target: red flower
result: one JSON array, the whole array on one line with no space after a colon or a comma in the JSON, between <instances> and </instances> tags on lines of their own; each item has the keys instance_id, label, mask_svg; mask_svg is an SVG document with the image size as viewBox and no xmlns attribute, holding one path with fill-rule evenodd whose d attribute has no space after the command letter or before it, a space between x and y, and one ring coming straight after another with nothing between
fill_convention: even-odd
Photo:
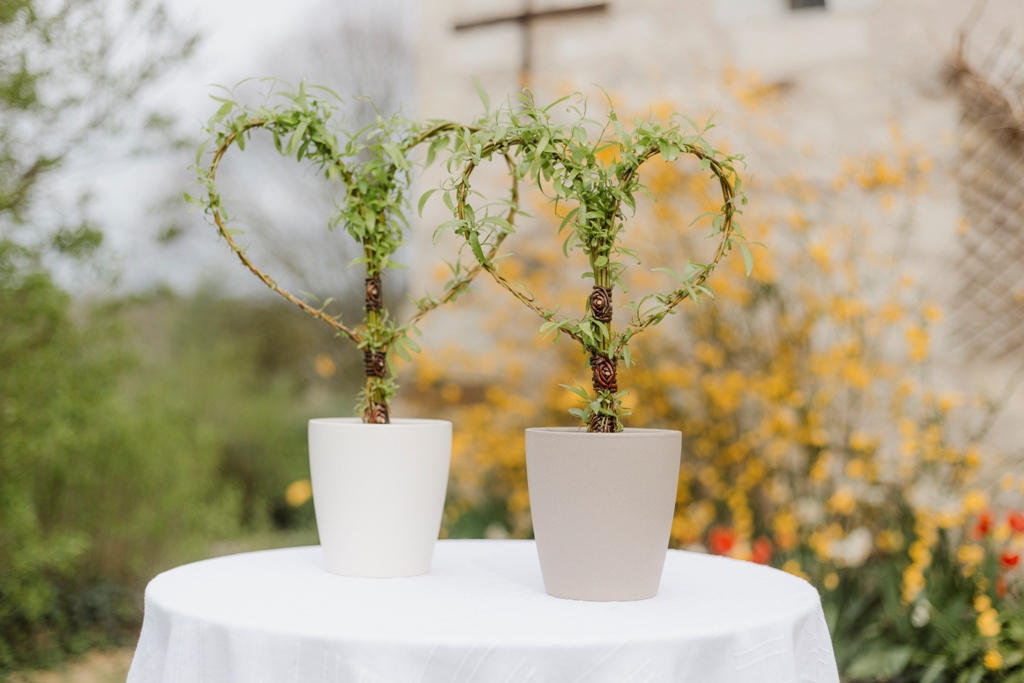
<instances>
[{"instance_id":1,"label":"red flower","mask_svg":"<svg viewBox=\"0 0 1024 683\"><path fill-rule=\"evenodd\" d=\"M1008 568L1014 567L1019 563L1020 559L1019 553L1007 550L1001 554L1001 561L1004 566Z\"/></svg>"},{"instance_id":2,"label":"red flower","mask_svg":"<svg viewBox=\"0 0 1024 683\"><path fill-rule=\"evenodd\" d=\"M732 549L735 543L736 539L734 532L726 527L716 526L711 528L708 534L708 545L711 553L719 555L725 555Z\"/></svg>"},{"instance_id":3,"label":"red flower","mask_svg":"<svg viewBox=\"0 0 1024 683\"><path fill-rule=\"evenodd\" d=\"M1018 533L1024 533L1024 514L1017 511L1010 511L1008 514L1007 520L1011 528Z\"/></svg>"},{"instance_id":4,"label":"red flower","mask_svg":"<svg viewBox=\"0 0 1024 683\"><path fill-rule=\"evenodd\" d=\"M752 554L751 558L753 562L760 564L768 564L771 560L773 551L771 541L765 537L760 537L753 542L752 549Z\"/></svg>"},{"instance_id":5,"label":"red flower","mask_svg":"<svg viewBox=\"0 0 1024 683\"><path fill-rule=\"evenodd\" d=\"M977 540L988 534L992 527L994 520L992 512L988 510L986 510L979 513L976 525L974 529L974 536Z\"/></svg>"},{"instance_id":6,"label":"red flower","mask_svg":"<svg viewBox=\"0 0 1024 683\"><path fill-rule=\"evenodd\" d=\"M1006 596L1007 590L1007 583L1004 577L1000 575L996 578L995 585L995 590L997 598L1002 598Z\"/></svg>"}]
</instances>

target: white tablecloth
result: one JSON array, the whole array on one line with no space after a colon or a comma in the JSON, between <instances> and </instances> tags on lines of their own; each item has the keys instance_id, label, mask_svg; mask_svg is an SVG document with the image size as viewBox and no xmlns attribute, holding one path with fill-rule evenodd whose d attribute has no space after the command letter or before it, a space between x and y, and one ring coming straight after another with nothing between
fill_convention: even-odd
<instances>
[{"instance_id":1,"label":"white tablecloth","mask_svg":"<svg viewBox=\"0 0 1024 683\"><path fill-rule=\"evenodd\" d=\"M319 546L241 554L185 565L157 576L146 589L144 622L128 683L526 683L839 683L832 647L816 590L803 580L767 567L706 555L670 550L659 595L643 602L592 603L551 598L544 591L534 544L528 541L440 541L429 575L399 579L353 579L327 574Z\"/></svg>"}]
</instances>

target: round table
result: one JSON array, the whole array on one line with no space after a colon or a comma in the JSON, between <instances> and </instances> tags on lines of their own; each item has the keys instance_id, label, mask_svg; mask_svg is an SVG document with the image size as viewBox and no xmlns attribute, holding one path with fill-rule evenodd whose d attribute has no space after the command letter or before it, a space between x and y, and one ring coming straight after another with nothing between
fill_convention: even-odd
<instances>
[{"instance_id":1,"label":"round table","mask_svg":"<svg viewBox=\"0 0 1024 683\"><path fill-rule=\"evenodd\" d=\"M816 590L803 580L767 567L704 554L670 550L658 597L636 602L594 603L553 598L545 594L533 541L451 540L438 542L430 574L400 579L344 578L327 573L319 546L239 554L190 564L160 574L146 587L144 624L127 683L567 683L839 683L832 647Z\"/></svg>"}]
</instances>

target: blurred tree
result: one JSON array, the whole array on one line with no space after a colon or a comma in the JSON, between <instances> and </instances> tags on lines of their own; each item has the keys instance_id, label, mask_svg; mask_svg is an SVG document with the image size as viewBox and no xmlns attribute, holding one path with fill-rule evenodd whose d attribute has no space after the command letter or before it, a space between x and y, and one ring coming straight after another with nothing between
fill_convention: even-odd
<instances>
[{"instance_id":1,"label":"blurred tree","mask_svg":"<svg viewBox=\"0 0 1024 683\"><path fill-rule=\"evenodd\" d=\"M93 356L86 338L95 331L79 329L71 319L69 297L54 284L43 260L52 253L84 258L102 243L102 232L84 217L83 202L65 206L59 197L46 197L44 179L91 142L111 144L111 134L122 133L129 126L156 131L168 125L164 117L140 115L137 107L127 106L167 66L187 54L195 41L168 23L163 8L156 2L109 3L98 0L0 0L0 673L43 652L72 647L40 636L38 625L45 620L76 621L74 610L55 615L54 577L68 572L89 543L84 533L49 529L39 513L47 502L38 485L44 478L57 485L67 472L61 467L89 437L105 399L125 362ZM64 220L69 208L81 214L73 221Z\"/></svg>"},{"instance_id":2,"label":"blurred tree","mask_svg":"<svg viewBox=\"0 0 1024 683\"><path fill-rule=\"evenodd\" d=\"M285 304L223 299L211 288L185 300L164 292L75 309L31 251L6 242L0 256L0 671L55 662L62 654L134 639L139 617L139 588L160 569L215 553L313 540L311 502L289 503L284 496L288 483L308 478L304 423L311 415L347 413L357 389L359 374L322 349L330 348L330 331ZM294 529L298 535L277 539L274 529Z\"/></svg>"},{"instance_id":3,"label":"blurred tree","mask_svg":"<svg viewBox=\"0 0 1024 683\"><path fill-rule=\"evenodd\" d=\"M34 249L48 248L78 256L98 246L102 238L95 227L82 220L72 227L61 225L61 206L41 207L42 180L90 143L114 144L111 134L122 133L129 127L156 132L165 131L171 120L158 113L144 113L129 105L166 67L188 54L197 40L169 23L162 5L156 2L110 3L97 0L65 0L46 4L35 0L0 0L0 238L20 241ZM43 221L55 227L47 232L39 229Z\"/></svg>"},{"instance_id":4,"label":"blurred tree","mask_svg":"<svg viewBox=\"0 0 1024 683\"><path fill-rule=\"evenodd\" d=\"M39 620L50 608L55 597L46 572L64 572L84 549L85 539L74 533L43 534L38 518L29 476L54 455L53 441L72 428L63 409L69 408L69 388L90 393L84 385L73 380L77 358L71 358L66 295L55 288L46 273L40 270L29 252L8 242L0 242L0 635L0 672L15 662L21 636L30 637L30 629L21 626Z\"/></svg>"}]
</instances>

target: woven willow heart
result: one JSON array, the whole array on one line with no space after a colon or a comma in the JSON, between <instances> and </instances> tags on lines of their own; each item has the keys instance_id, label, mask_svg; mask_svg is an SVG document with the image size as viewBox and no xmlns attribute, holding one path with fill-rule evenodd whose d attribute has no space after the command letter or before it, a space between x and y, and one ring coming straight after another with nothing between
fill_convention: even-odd
<instances>
[{"instance_id":1,"label":"woven willow heart","mask_svg":"<svg viewBox=\"0 0 1024 683\"><path fill-rule=\"evenodd\" d=\"M457 260L449 266L453 274L439 296L428 295L416 302L417 310L406 322L395 321L383 304L381 274L390 267L399 266L391 258L401 244L413 164L409 157L418 146L428 145L425 165L431 164L437 155L450 149L468 130L451 122L414 123L396 115L353 133L334 125L337 96L323 88L307 90L303 82L295 92L273 93L287 104L249 108L229 98L214 98L222 104L205 129L211 138L198 149L195 169L204 191L200 198L185 197L203 210L242 263L268 287L299 308L325 322L363 350L367 382L358 406L365 422L388 423L390 418L390 403L395 392L393 352L407 360L419 349L411 334L419 334L417 324L428 312L460 296L484 267L478 263L467 269ZM340 226L363 247L363 256L354 262L366 265L365 318L361 326L348 325L325 311L331 300L316 307L279 286L268 273L256 265L234 238L242 231L228 227L228 219L216 186L216 174L223 157L233 145L242 150L254 130L269 131L280 154L300 160L309 159L328 180L341 182L345 195L329 222L331 228ZM509 228L492 238L486 257L496 258L502 240L509 233L517 211L517 175L512 173L511 197L502 223ZM211 141L215 145L209 165L202 165L204 152ZM506 156L507 163L513 168L512 157Z\"/></svg>"},{"instance_id":2,"label":"woven willow heart","mask_svg":"<svg viewBox=\"0 0 1024 683\"><path fill-rule=\"evenodd\" d=\"M613 432L622 430L620 418L626 414L617 385L617 361L631 364L628 342L635 336L660 322L686 299L699 300L701 294L714 295L706 281L722 258L737 244L740 248L749 274L753 259L734 217L745 200L733 162L742 160L742 156L728 156L714 149L703 137L712 124L700 128L690 118L674 113L668 125L636 118L629 133L612 110L595 143L586 128L597 124L576 106L568 109L578 117L573 124L553 124L549 112L558 102L540 110L524 95L520 110L506 106L478 121L474 131L452 157L462 171L446 190L454 199L453 228L471 248L478 261L498 283L545 321L540 332L565 334L579 342L590 357L595 398L582 389L574 389L585 401L587 407L571 411L586 423L589 431ZM681 286L669 292L651 294L628 306L635 312L623 332L612 330L612 292L626 266L614 258L624 256L640 261L637 253L619 244L627 219L624 206L635 212L635 192L649 193L639 181L640 166L657 155L669 163L684 155L692 156L719 182L724 202L712 220L713 234L720 241L710 263L701 264L688 261L683 273L661 268L675 278ZM524 288L507 280L498 270L496 256L504 235L493 230L494 217L481 216L469 203L470 178L476 166L496 154L515 156L514 177L536 183L556 204L567 201L576 204L563 218L558 232L572 228L562 250L580 247L589 258L594 285L588 299L588 313L579 319L569 319L542 304ZM614 151L614 162L605 164L600 157Z\"/></svg>"}]
</instances>

